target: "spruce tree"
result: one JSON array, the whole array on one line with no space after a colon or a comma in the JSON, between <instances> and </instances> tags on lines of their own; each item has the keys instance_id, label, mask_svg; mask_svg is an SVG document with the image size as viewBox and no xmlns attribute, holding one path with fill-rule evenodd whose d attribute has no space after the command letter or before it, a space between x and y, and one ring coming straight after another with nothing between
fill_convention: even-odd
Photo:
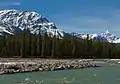
<instances>
[{"instance_id":1,"label":"spruce tree","mask_svg":"<svg viewBox=\"0 0 120 84\"><path fill-rule=\"evenodd\" d=\"M52 48L51 51L52 49L51 54L51 58L54 58L55 56L55 42L56 36L54 35L52 39L53 40L52 43Z\"/></svg>"},{"instance_id":2,"label":"spruce tree","mask_svg":"<svg viewBox=\"0 0 120 84\"><path fill-rule=\"evenodd\" d=\"M44 36L40 37L42 38L42 44L41 53L41 57L44 57L44 53L45 45L45 37Z\"/></svg>"}]
</instances>

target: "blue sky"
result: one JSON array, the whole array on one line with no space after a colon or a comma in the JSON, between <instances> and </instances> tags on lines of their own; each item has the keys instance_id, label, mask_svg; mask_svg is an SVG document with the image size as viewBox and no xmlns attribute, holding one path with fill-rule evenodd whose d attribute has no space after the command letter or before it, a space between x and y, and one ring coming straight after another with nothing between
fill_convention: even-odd
<instances>
[{"instance_id":1,"label":"blue sky","mask_svg":"<svg viewBox=\"0 0 120 84\"><path fill-rule=\"evenodd\" d=\"M120 0L0 0L0 9L14 9L31 11L35 11L41 14L50 20L50 21L55 22L58 27L59 28L67 32L71 32L88 33L100 33L106 31L104 30L108 30L116 35L118 35L120 36Z\"/></svg>"}]
</instances>

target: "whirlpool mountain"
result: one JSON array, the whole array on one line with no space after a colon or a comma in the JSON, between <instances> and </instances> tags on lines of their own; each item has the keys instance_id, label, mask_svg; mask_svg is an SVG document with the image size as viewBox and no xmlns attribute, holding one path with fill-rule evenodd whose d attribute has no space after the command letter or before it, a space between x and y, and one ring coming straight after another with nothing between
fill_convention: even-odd
<instances>
[{"instance_id":1,"label":"whirlpool mountain","mask_svg":"<svg viewBox=\"0 0 120 84\"><path fill-rule=\"evenodd\" d=\"M1 10L0 13L0 35L14 35L19 34L23 32L23 30L28 29L30 30L30 33L35 34L35 33L38 34L39 32L39 30L43 33L47 32L48 34L53 36L54 35L58 35L56 36L62 37L64 36L64 32L57 28L55 24L54 23L49 21L44 17L43 17L39 14L35 12L24 11L12 10Z\"/></svg>"}]
</instances>

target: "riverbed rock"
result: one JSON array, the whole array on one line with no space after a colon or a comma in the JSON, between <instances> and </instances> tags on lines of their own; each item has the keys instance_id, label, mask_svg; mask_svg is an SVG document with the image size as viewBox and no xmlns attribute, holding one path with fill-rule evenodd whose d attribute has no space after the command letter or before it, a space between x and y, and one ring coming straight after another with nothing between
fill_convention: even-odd
<instances>
[{"instance_id":1,"label":"riverbed rock","mask_svg":"<svg viewBox=\"0 0 120 84\"><path fill-rule=\"evenodd\" d=\"M78 69L92 67L97 67L96 64L92 63L91 62L87 60L82 60L84 61L80 60L30 60L24 61L14 60L14 63L13 61L11 62L6 61L8 62L1 62L0 65L0 74L4 74L19 73L26 72L41 71L50 71L61 70L74 69Z\"/></svg>"}]
</instances>

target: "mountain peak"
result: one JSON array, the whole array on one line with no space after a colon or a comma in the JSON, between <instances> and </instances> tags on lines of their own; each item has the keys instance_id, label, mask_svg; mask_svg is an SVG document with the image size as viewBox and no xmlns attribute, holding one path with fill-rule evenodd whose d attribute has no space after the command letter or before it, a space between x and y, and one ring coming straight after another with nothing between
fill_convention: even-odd
<instances>
[{"instance_id":1,"label":"mountain peak","mask_svg":"<svg viewBox=\"0 0 120 84\"><path fill-rule=\"evenodd\" d=\"M56 35L60 37L62 36L63 38L63 31L59 30L53 22L49 22L49 20L37 13L33 11L22 11L16 10L12 9L14 10L0 10L0 35L3 35L5 33L14 35L19 33L23 31L25 29L29 29L31 33L36 34L34 33L38 34L40 29L41 32L46 32L50 35Z\"/></svg>"},{"instance_id":2,"label":"mountain peak","mask_svg":"<svg viewBox=\"0 0 120 84\"><path fill-rule=\"evenodd\" d=\"M120 43L120 38L116 37L113 33L112 35L107 29L104 33L98 34L89 34L90 38L95 41L105 42L114 43ZM79 34L75 33L71 34L80 38L85 39L87 36L87 34L81 34L77 33Z\"/></svg>"},{"instance_id":3,"label":"mountain peak","mask_svg":"<svg viewBox=\"0 0 120 84\"><path fill-rule=\"evenodd\" d=\"M110 33L107 29L105 32L106 34Z\"/></svg>"}]
</instances>

